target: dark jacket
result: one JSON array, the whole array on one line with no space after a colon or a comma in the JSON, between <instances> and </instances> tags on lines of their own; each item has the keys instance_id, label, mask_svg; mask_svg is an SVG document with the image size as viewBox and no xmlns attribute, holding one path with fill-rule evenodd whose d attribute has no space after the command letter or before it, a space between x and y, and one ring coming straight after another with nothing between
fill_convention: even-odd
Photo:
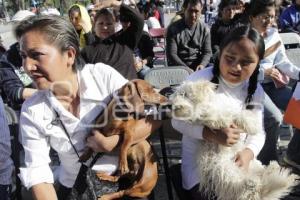
<instances>
[{"instance_id":1,"label":"dark jacket","mask_svg":"<svg viewBox=\"0 0 300 200\"><path fill-rule=\"evenodd\" d=\"M294 32L299 34L300 32L300 6L294 3L289 7L285 9L282 13L279 18L279 24L282 32Z\"/></svg>"},{"instance_id":2,"label":"dark jacket","mask_svg":"<svg viewBox=\"0 0 300 200\"><path fill-rule=\"evenodd\" d=\"M130 23L130 25L125 31L121 30L110 37L113 40L123 45L127 45L130 49L134 50L134 48L138 46L137 45L142 35L143 28L144 24L144 22L143 18L137 10L129 6L122 4L120 7L120 17L125 17Z\"/></svg>"},{"instance_id":3,"label":"dark jacket","mask_svg":"<svg viewBox=\"0 0 300 200\"><path fill-rule=\"evenodd\" d=\"M211 57L212 56L211 47L210 31L204 23L199 21L192 29L188 28L185 23L184 18L176 21L170 25L167 30L166 43L166 50L168 65L172 66L176 65L189 67L194 70L200 65L206 66L208 64Z\"/></svg>"},{"instance_id":4,"label":"dark jacket","mask_svg":"<svg viewBox=\"0 0 300 200\"><path fill-rule=\"evenodd\" d=\"M218 18L212 26L211 29L211 40L212 52L214 53L218 52L220 47L219 47L221 43L223 38L232 30L237 27L243 26L242 25L242 23L241 23L235 18L229 21L230 22L225 22Z\"/></svg>"},{"instance_id":5,"label":"dark jacket","mask_svg":"<svg viewBox=\"0 0 300 200\"><path fill-rule=\"evenodd\" d=\"M133 52L128 46L124 45L112 40L103 40L105 41L96 42L92 45L89 45L84 48L81 53L84 60L88 63L96 63L101 62L106 64L109 65L115 69L122 75L129 80L137 78L136 71L134 67L133 54Z\"/></svg>"},{"instance_id":6,"label":"dark jacket","mask_svg":"<svg viewBox=\"0 0 300 200\"><path fill-rule=\"evenodd\" d=\"M141 38L138 44L138 49L140 56L142 59L146 59L147 57L147 66L152 67L153 67L153 63L154 53L153 49L154 47L154 42L152 38L147 32L143 31Z\"/></svg>"},{"instance_id":7,"label":"dark jacket","mask_svg":"<svg viewBox=\"0 0 300 200\"><path fill-rule=\"evenodd\" d=\"M23 101L22 95L23 89L24 88L23 84L19 78L15 73L13 68L10 64L5 61L0 61L0 83L1 95L4 101L14 107L17 105L22 103Z\"/></svg>"},{"instance_id":8,"label":"dark jacket","mask_svg":"<svg viewBox=\"0 0 300 200\"><path fill-rule=\"evenodd\" d=\"M6 59L13 65L17 68L19 69L22 65L22 59L20 55L19 48L20 50L19 44L17 41L16 43L12 44L8 50L7 50L5 54L6 54Z\"/></svg>"},{"instance_id":9,"label":"dark jacket","mask_svg":"<svg viewBox=\"0 0 300 200\"><path fill-rule=\"evenodd\" d=\"M136 71L134 65L133 56L133 52L139 41L141 37L144 23L143 19L136 9L134 9L129 6L122 4L120 8L120 16L126 17L130 21L131 25L124 31L122 30L116 33L108 38L103 40L96 38L95 42L91 45L86 46L81 52L82 56L87 63L96 63L101 62L109 65L115 69L126 78L130 80L137 78Z\"/></svg>"}]
</instances>

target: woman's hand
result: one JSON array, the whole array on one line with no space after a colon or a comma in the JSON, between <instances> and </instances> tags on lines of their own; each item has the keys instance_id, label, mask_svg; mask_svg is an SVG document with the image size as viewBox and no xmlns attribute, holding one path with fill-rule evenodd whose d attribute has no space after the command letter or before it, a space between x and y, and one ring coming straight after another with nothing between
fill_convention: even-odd
<instances>
[{"instance_id":1,"label":"woman's hand","mask_svg":"<svg viewBox=\"0 0 300 200\"><path fill-rule=\"evenodd\" d=\"M236 163L238 167L245 169L243 170L248 170L250 161L254 158L254 154L253 154L252 150L248 149L250 148L245 148L245 149L237 153L235 160L235 164Z\"/></svg>"},{"instance_id":2,"label":"woman's hand","mask_svg":"<svg viewBox=\"0 0 300 200\"><path fill-rule=\"evenodd\" d=\"M229 128L225 128L218 130L211 130L205 126L203 134L203 138L211 142L212 142L226 146L231 146L238 142L238 141L240 137L240 133L245 132L241 129L238 129L236 125L232 124Z\"/></svg>"},{"instance_id":3,"label":"woman's hand","mask_svg":"<svg viewBox=\"0 0 300 200\"><path fill-rule=\"evenodd\" d=\"M266 76L270 76L271 78L280 79L280 72L277 68L273 67L265 70L265 74Z\"/></svg>"},{"instance_id":4,"label":"woman's hand","mask_svg":"<svg viewBox=\"0 0 300 200\"><path fill-rule=\"evenodd\" d=\"M119 135L114 135L107 137L97 130L92 130L92 131L91 135L87 137L87 146L93 149L94 152L109 152L113 150L117 145L119 141L120 138Z\"/></svg>"},{"instance_id":5,"label":"woman's hand","mask_svg":"<svg viewBox=\"0 0 300 200\"><path fill-rule=\"evenodd\" d=\"M134 65L137 72L139 72L143 67L143 60L139 57L134 57Z\"/></svg>"},{"instance_id":6,"label":"woman's hand","mask_svg":"<svg viewBox=\"0 0 300 200\"><path fill-rule=\"evenodd\" d=\"M122 1L114 0L104 0L100 2L95 5L95 9L100 10L100 9L112 7L117 8L122 4Z\"/></svg>"},{"instance_id":7,"label":"woman's hand","mask_svg":"<svg viewBox=\"0 0 300 200\"><path fill-rule=\"evenodd\" d=\"M86 33L87 33L91 31L92 29L91 23L89 22L87 22L81 17L79 24L82 28L85 34Z\"/></svg>"}]
</instances>

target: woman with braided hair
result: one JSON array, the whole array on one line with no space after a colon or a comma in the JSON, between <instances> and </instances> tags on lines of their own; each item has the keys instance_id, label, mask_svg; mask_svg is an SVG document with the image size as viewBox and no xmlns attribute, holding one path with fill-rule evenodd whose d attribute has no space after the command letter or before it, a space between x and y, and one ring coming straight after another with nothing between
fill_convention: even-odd
<instances>
[{"instance_id":1,"label":"woman with braided hair","mask_svg":"<svg viewBox=\"0 0 300 200\"><path fill-rule=\"evenodd\" d=\"M264 93L262 88L257 82L257 77L259 73L259 62L263 57L265 48L263 39L256 30L246 26L242 26L233 30L221 43L219 56L213 67L209 67L191 74L187 80L193 82L201 80L209 80L214 83L218 84L216 92L231 98L240 109L244 108L251 109L255 107L263 119L263 105ZM199 167L203 167L206 163L202 163L198 167L197 160L197 151L201 140L204 140L226 146L231 146L242 140L245 144L246 148L236 154L235 158L235 163L243 169L247 169L251 160L257 156L264 143L265 136L264 132L260 132L254 135L245 136L244 131L240 129L234 124L230 125L229 127L218 130L212 130L202 125L194 125L178 119L173 119L172 124L174 128L183 134L182 143L182 164L181 168L182 180L182 184L187 193L187 199L195 200L198 199L212 199L205 196L199 189L199 185L201 178L197 172Z\"/></svg>"}]
</instances>

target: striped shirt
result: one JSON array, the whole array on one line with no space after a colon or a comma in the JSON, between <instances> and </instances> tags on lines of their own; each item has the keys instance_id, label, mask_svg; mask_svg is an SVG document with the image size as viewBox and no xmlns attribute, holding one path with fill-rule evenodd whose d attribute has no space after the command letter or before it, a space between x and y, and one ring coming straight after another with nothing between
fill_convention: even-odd
<instances>
[{"instance_id":1,"label":"striped shirt","mask_svg":"<svg viewBox=\"0 0 300 200\"><path fill-rule=\"evenodd\" d=\"M3 101L1 97L0 98L0 185L6 185L11 184L11 179L13 167L13 163L10 156L11 154L10 138L10 134L8 126L5 115L5 111Z\"/></svg>"}]
</instances>

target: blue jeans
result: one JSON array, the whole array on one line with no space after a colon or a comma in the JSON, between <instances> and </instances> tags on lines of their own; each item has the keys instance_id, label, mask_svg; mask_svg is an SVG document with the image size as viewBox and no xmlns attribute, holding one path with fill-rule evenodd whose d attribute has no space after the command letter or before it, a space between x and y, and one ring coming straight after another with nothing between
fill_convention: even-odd
<instances>
[{"instance_id":1,"label":"blue jeans","mask_svg":"<svg viewBox=\"0 0 300 200\"><path fill-rule=\"evenodd\" d=\"M281 88L276 88L273 82L269 82L271 83L264 83L262 84L264 91L268 94L271 99L279 109L285 111L288 103L293 93L292 88L288 87L288 86Z\"/></svg>"},{"instance_id":2,"label":"blue jeans","mask_svg":"<svg viewBox=\"0 0 300 200\"><path fill-rule=\"evenodd\" d=\"M149 72L151 68L145 65L144 65L142 69L138 72L137 73L138 78L140 79L144 79L145 75Z\"/></svg>"},{"instance_id":3,"label":"blue jeans","mask_svg":"<svg viewBox=\"0 0 300 200\"><path fill-rule=\"evenodd\" d=\"M278 160L277 151L277 143L279 135L280 127L280 126L282 122L282 116L281 112L272 101L269 96L265 93L264 106L264 124L266 135L265 143L261 151L257 157L264 165L268 165L270 161L274 160Z\"/></svg>"},{"instance_id":4,"label":"blue jeans","mask_svg":"<svg viewBox=\"0 0 300 200\"><path fill-rule=\"evenodd\" d=\"M0 200L10 200L11 189L11 185L0 185Z\"/></svg>"}]
</instances>

